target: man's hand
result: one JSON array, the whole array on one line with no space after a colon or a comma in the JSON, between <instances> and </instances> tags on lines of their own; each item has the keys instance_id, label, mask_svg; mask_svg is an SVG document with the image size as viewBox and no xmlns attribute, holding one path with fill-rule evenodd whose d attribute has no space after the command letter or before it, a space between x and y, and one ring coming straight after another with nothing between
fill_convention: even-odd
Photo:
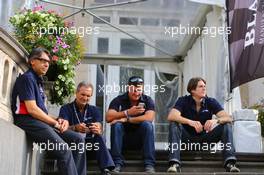
<instances>
[{"instance_id":1,"label":"man's hand","mask_svg":"<svg viewBox=\"0 0 264 175\"><path fill-rule=\"evenodd\" d=\"M188 124L191 126L195 128L196 132L199 133L203 131L203 127L201 123L198 121L196 121L190 120Z\"/></svg>"},{"instance_id":2,"label":"man's hand","mask_svg":"<svg viewBox=\"0 0 264 175\"><path fill-rule=\"evenodd\" d=\"M69 127L69 123L68 120L65 120L61 118L60 119L59 117L58 122L60 126L58 129L59 129L61 133L65 132L68 128Z\"/></svg>"},{"instance_id":3,"label":"man's hand","mask_svg":"<svg viewBox=\"0 0 264 175\"><path fill-rule=\"evenodd\" d=\"M208 132L210 132L217 123L217 120L215 119L210 119L212 120L207 120L204 126L204 129Z\"/></svg>"},{"instance_id":4,"label":"man's hand","mask_svg":"<svg viewBox=\"0 0 264 175\"><path fill-rule=\"evenodd\" d=\"M120 118L122 119L114 120L110 123L110 125L114 124L118 122L124 123L127 122L127 118Z\"/></svg>"},{"instance_id":5,"label":"man's hand","mask_svg":"<svg viewBox=\"0 0 264 175\"><path fill-rule=\"evenodd\" d=\"M89 126L89 129L92 133L100 135L102 134L102 128L101 123L97 122L95 123L91 123L91 126Z\"/></svg>"},{"instance_id":6,"label":"man's hand","mask_svg":"<svg viewBox=\"0 0 264 175\"><path fill-rule=\"evenodd\" d=\"M136 106L132 106L131 108L127 110L129 116L130 114L130 116L142 114L145 110L145 108L144 107Z\"/></svg>"},{"instance_id":7,"label":"man's hand","mask_svg":"<svg viewBox=\"0 0 264 175\"><path fill-rule=\"evenodd\" d=\"M74 126L75 127L75 131L83 133L87 133L90 132L89 128L87 127L85 123L81 123Z\"/></svg>"}]
</instances>

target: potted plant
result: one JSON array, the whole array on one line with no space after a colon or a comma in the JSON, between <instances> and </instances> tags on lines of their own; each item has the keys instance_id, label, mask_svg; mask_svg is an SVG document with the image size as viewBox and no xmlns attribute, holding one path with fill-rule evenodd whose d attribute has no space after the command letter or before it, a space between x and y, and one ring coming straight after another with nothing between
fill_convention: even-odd
<instances>
[{"instance_id":1,"label":"potted plant","mask_svg":"<svg viewBox=\"0 0 264 175\"><path fill-rule=\"evenodd\" d=\"M262 98L259 103L256 104L249 108L258 110L258 121L260 122L261 126L261 134L263 138L264 136L264 98Z\"/></svg>"},{"instance_id":2,"label":"potted plant","mask_svg":"<svg viewBox=\"0 0 264 175\"><path fill-rule=\"evenodd\" d=\"M43 47L49 50L51 54L52 58L52 62L50 66L49 70L46 75L48 81L52 81L51 86L52 91L51 95L49 99L52 104L63 104L65 99L73 94L75 87L75 83L73 78L75 77L75 68L79 63L82 58L83 54L83 47L80 38L77 33L70 32L70 27L72 27L74 23L64 21L61 15L60 15L54 11L49 10L49 11L44 10L42 6L37 6L32 9L25 9L10 18L10 22L14 27L14 34L17 39L25 48L29 53L35 47Z\"/></svg>"}]
</instances>

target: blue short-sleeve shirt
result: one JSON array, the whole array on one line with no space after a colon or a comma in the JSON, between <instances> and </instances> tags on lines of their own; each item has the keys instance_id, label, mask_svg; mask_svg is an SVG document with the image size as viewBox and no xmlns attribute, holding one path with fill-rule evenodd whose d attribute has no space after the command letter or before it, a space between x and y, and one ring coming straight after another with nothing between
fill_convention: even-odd
<instances>
[{"instance_id":1,"label":"blue short-sleeve shirt","mask_svg":"<svg viewBox=\"0 0 264 175\"><path fill-rule=\"evenodd\" d=\"M216 99L208 97L206 97L203 99L201 108L199 112L197 112L195 102L191 95L181 97L177 100L175 105L174 108L181 112L181 116L191 120L200 121L203 126L207 120L211 120L213 115L218 113L219 111L223 110L223 108L218 102ZM192 135L197 135L197 134L194 128L188 125L184 124L183 123L183 127Z\"/></svg>"},{"instance_id":2,"label":"blue short-sleeve shirt","mask_svg":"<svg viewBox=\"0 0 264 175\"><path fill-rule=\"evenodd\" d=\"M129 109L131 107L132 107L129 99L128 92L127 92L123 94L118 96L112 100L109 106L109 109L113 109L119 112L122 111ZM144 115L146 111L150 110L155 111L155 106L153 100L149 96L142 94L141 98L139 99L138 103L144 103L145 105L145 112L142 114L139 115ZM136 117L135 115L134 117Z\"/></svg>"},{"instance_id":3,"label":"blue short-sleeve shirt","mask_svg":"<svg viewBox=\"0 0 264 175\"><path fill-rule=\"evenodd\" d=\"M28 114L27 110L26 109L24 101L31 100L35 100L38 107L42 110L47 114L48 114L47 107L46 109L45 102L46 96L44 92L43 83L43 79L39 76L30 68L29 70L24 73L24 74L19 76L16 81L13 88L11 100L11 109L14 115L15 114L24 114L24 115Z\"/></svg>"},{"instance_id":4,"label":"blue short-sleeve shirt","mask_svg":"<svg viewBox=\"0 0 264 175\"><path fill-rule=\"evenodd\" d=\"M59 117L60 117L69 121L69 125L74 125L84 122L82 123L87 123L102 122L103 119L99 109L95 106L87 104L85 107L84 111L82 114L79 110L77 106L75 100L74 102L64 105L60 108Z\"/></svg>"}]
</instances>

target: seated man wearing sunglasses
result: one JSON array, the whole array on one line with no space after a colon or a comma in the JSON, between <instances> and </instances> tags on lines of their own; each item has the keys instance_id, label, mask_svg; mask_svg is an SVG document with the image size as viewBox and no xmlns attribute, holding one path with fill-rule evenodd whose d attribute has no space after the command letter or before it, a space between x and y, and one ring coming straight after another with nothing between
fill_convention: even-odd
<instances>
[{"instance_id":1,"label":"seated man wearing sunglasses","mask_svg":"<svg viewBox=\"0 0 264 175\"><path fill-rule=\"evenodd\" d=\"M34 48L28 58L29 70L17 78L12 93L11 107L14 119L14 124L24 130L29 138L35 143L38 144L40 149L45 148L57 159L58 165L58 174L69 175L86 175L85 153L76 147L71 150L71 145L80 145L84 144L84 139L78 134L68 129L69 125L68 121L61 118L56 119L52 116L48 114L45 101L47 100L43 86L43 77L48 70L51 59L49 52L43 48Z\"/></svg>"},{"instance_id":2,"label":"seated man wearing sunglasses","mask_svg":"<svg viewBox=\"0 0 264 175\"><path fill-rule=\"evenodd\" d=\"M141 147L143 144L143 152L145 171L147 173L151 173L155 172L154 166L155 164L155 155L154 134L152 122L155 116L154 101L148 96L143 94L143 86L144 82L142 78L137 76L129 77L128 83L128 87L127 92L113 99L109 106L109 109L106 115L106 119L111 125L111 151L113 159L115 163L116 168L113 170L116 172L120 172L121 168L124 164L122 153L123 147L126 148L126 146L134 146ZM137 143L135 142L140 141Z\"/></svg>"}]
</instances>

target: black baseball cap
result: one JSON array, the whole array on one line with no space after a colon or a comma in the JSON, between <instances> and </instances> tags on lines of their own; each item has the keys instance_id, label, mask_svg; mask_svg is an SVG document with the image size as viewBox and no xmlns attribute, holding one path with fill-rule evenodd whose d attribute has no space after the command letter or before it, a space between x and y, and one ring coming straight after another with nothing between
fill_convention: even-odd
<instances>
[{"instance_id":1,"label":"black baseball cap","mask_svg":"<svg viewBox=\"0 0 264 175\"><path fill-rule=\"evenodd\" d=\"M144 84L144 80L139 76L134 76L130 77L128 81L128 85L140 85Z\"/></svg>"}]
</instances>

